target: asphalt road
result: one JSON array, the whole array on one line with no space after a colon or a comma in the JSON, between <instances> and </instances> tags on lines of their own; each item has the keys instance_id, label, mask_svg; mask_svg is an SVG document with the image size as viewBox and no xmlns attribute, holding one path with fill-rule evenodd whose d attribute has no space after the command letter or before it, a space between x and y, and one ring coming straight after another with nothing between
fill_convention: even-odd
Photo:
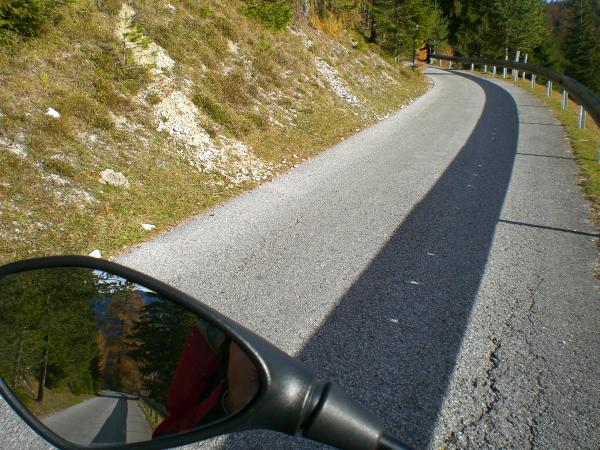
<instances>
[{"instance_id":1,"label":"asphalt road","mask_svg":"<svg viewBox=\"0 0 600 450\"><path fill-rule=\"evenodd\" d=\"M151 440L151 431L147 421L137 404L137 400L133 400L124 395L107 391L105 394L80 403L47 418L42 422L59 435L72 442L82 445L119 444L141 442Z\"/></svg>"},{"instance_id":2,"label":"asphalt road","mask_svg":"<svg viewBox=\"0 0 600 450\"><path fill-rule=\"evenodd\" d=\"M577 169L561 126L535 98L508 83L497 83L468 75L430 69L433 89L405 110L352 137L273 182L222 205L126 255L118 261L169 282L236 319L315 368L323 378L337 381L352 395L380 415L393 433L414 447L599 448L600 442L600 304L594 273L597 262L597 230L590 221L591 211L576 183ZM316 443L266 432L250 432L197 445L209 448L316 448ZM0 436L3 442L36 442L4 411Z\"/></svg>"}]
</instances>

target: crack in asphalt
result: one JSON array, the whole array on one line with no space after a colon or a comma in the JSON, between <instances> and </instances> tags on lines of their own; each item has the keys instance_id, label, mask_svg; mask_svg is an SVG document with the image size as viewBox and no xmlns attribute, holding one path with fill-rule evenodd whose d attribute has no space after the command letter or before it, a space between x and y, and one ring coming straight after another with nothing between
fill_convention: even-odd
<instances>
[{"instance_id":1,"label":"crack in asphalt","mask_svg":"<svg viewBox=\"0 0 600 450\"><path fill-rule=\"evenodd\" d=\"M539 274L535 274L539 281L535 287L528 286L528 290L529 304L527 310L527 319L532 330L536 330L536 325L534 319L538 309L537 294L545 281ZM536 448L536 442L539 431L539 419L549 410L547 405L540 408L538 413L531 418L528 425L529 429L529 443L531 449ZM536 388L533 401L542 407L544 389L542 382L542 371L538 369L535 376ZM528 354L532 356L535 361L541 361L544 367L548 367L548 363L545 357L534 350L534 346L529 338L528 333L524 332L524 340L528 349ZM535 367L539 367L537 364Z\"/></svg>"},{"instance_id":2,"label":"crack in asphalt","mask_svg":"<svg viewBox=\"0 0 600 450\"><path fill-rule=\"evenodd\" d=\"M488 354L488 368L485 373L487 377L482 384L487 386L488 398L484 404L477 418L463 425L461 429L451 432L445 445L461 447L458 443L458 438L467 438L467 448L475 444L470 437L472 431L479 429L501 401L502 396L497 384L496 371L500 366L500 358L499 354L501 347L501 340L494 337L490 340L494 347ZM486 444L492 445L488 440L487 433L483 432L483 439ZM476 379L473 383L477 384Z\"/></svg>"}]
</instances>

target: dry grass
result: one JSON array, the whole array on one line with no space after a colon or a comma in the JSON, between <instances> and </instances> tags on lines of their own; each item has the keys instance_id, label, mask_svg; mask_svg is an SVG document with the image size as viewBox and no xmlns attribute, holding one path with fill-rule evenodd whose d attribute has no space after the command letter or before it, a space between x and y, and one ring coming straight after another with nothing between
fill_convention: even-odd
<instances>
[{"instance_id":1,"label":"dry grass","mask_svg":"<svg viewBox=\"0 0 600 450\"><path fill-rule=\"evenodd\" d=\"M19 391L19 398L37 418L45 418L57 412L61 411L94 397L92 394L73 394L69 389L44 389L44 399L40 402L36 400L37 392L37 383L33 382L27 390L23 389Z\"/></svg>"},{"instance_id":2,"label":"dry grass","mask_svg":"<svg viewBox=\"0 0 600 450\"><path fill-rule=\"evenodd\" d=\"M332 36L338 36L340 32L344 29L343 19L330 13L326 17L322 18L316 15L311 15L310 20L311 24L318 30L322 32L326 33Z\"/></svg>"},{"instance_id":3,"label":"dry grass","mask_svg":"<svg viewBox=\"0 0 600 450\"><path fill-rule=\"evenodd\" d=\"M29 40L11 54L0 55L0 200L0 263L31 256L72 253L86 254L97 248L111 256L253 186L257 181L236 184L217 172L200 172L182 157L183 147L164 133L156 132L157 122L152 112L170 90L178 89L198 106L200 126L213 138L225 137L243 142L262 160L272 165L274 176L393 111L427 89L422 76L392 64L366 45L351 49L357 36L343 29L335 30L336 38L309 28L276 32L265 28L242 14L242 2L138 0L131 2L137 12L136 23L148 38L160 45L177 64L169 75L173 85L160 91L148 90L155 80L149 67L136 66L115 32L122 2L115 0L92 2L80 0L71 5L62 22L40 38ZM315 67L317 55L336 67L342 80L364 104L359 109L337 97ZM99 173L107 168L124 173L132 185L130 190L99 184ZM61 113L59 121L44 114L50 106ZM156 232L143 232L141 223L156 224ZM28 157L17 157L8 147L24 149Z\"/></svg>"}]
</instances>

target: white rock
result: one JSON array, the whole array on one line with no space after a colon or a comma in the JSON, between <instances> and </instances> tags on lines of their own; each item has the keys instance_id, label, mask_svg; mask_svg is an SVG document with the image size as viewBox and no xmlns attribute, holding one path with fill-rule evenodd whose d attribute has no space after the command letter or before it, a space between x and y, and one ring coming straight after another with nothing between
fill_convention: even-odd
<instances>
[{"instance_id":1,"label":"white rock","mask_svg":"<svg viewBox=\"0 0 600 450\"><path fill-rule=\"evenodd\" d=\"M363 102L351 92L349 88L340 77L337 70L322 59L318 57L316 59L316 66L321 75L325 78L336 95L346 102L355 105L362 105Z\"/></svg>"},{"instance_id":2,"label":"white rock","mask_svg":"<svg viewBox=\"0 0 600 450\"><path fill-rule=\"evenodd\" d=\"M152 224L142 224L141 227L146 231L150 231L156 228L156 226Z\"/></svg>"},{"instance_id":3,"label":"white rock","mask_svg":"<svg viewBox=\"0 0 600 450\"><path fill-rule=\"evenodd\" d=\"M177 11L176 10L176 7L173 5L169 3L167 5L167 9L168 9L173 12Z\"/></svg>"},{"instance_id":4,"label":"white rock","mask_svg":"<svg viewBox=\"0 0 600 450\"><path fill-rule=\"evenodd\" d=\"M240 50L239 45L231 41L228 41L228 49L231 54L235 55L239 55Z\"/></svg>"},{"instance_id":5,"label":"white rock","mask_svg":"<svg viewBox=\"0 0 600 450\"><path fill-rule=\"evenodd\" d=\"M102 258L102 256L100 250L97 249L93 251L88 255L91 257L98 258Z\"/></svg>"},{"instance_id":6,"label":"white rock","mask_svg":"<svg viewBox=\"0 0 600 450\"><path fill-rule=\"evenodd\" d=\"M127 179L121 172L116 172L110 169L106 169L100 173L100 177L99 182L103 184L106 184L114 186L118 186L128 188L130 187L129 181Z\"/></svg>"},{"instance_id":7,"label":"white rock","mask_svg":"<svg viewBox=\"0 0 600 450\"><path fill-rule=\"evenodd\" d=\"M59 112L54 109L50 107L49 107L46 113L46 115L47 115L56 119L59 119L61 116Z\"/></svg>"},{"instance_id":8,"label":"white rock","mask_svg":"<svg viewBox=\"0 0 600 450\"><path fill-rule=\"evenodd\" d=\"M10 141L0 136L0 146L5 147L12 153L19 157L23 159L27 158L28 154L25 144Z\"/></svg>"},{"instance_id":9,"label":"white rock","mask_svg":"<svg viewBox=\"0 0 600 450\"><path fill-rule=\"evenodd\" d=\"M134 18L136 14L135 10L129 5L124 3L119 13L119 23L116 29L116 34L119 39L124 39L127 47L131 50L133 57L137 64L144 66L152 66L151 72L156 75L164 73L164 71L173 69L175 62L166 52L163 48L151 41L146 45L138 45L134 42L131 42L127 37L130 32L135 31L133 27Z\"/></svg>"},{"instance_id":10,"label":"white rock","mask_svg":"<svg viewBox=\"0 0 600 450\"><path fill-rule=\"evenodd\" d=\"M190 146L203 148L212 146L210 137L198 123L199 112L196 106L180 91L174 91L161 101L155 108L154 113L158 121L157 131L161 132L165 131L174 138L179 141Z\"/></svg>"}]
</instances>

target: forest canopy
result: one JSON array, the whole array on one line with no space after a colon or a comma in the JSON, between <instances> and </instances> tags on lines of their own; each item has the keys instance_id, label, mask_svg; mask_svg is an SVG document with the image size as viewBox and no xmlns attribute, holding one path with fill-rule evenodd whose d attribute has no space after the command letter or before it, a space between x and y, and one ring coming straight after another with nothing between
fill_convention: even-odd
<instances>
[{"instance_id":1,"label":"forest canopy","mask_svg":"<svg viewBox=\"0 0 600 450\"><path fill-rule=\"evenodd\" d=\"M600 94L600 71L594 69L600 66L600 41L597 37L600 31L600 0L387 0L295 0L296 10L308 17L313 13L325 18L332 15L353 17L353 25L367 41L378 44L395 57L410 59L415 46L439 52L449 51L458 55L513 59L517 51L530 62L550 67L568 74ZM347 11L353 11L355 15L349 15Z\"/></svg>"},{"instance_id":2,"label":"forest canopy","mask_svg":"<svg viewBox=\"0 0 600 450\"><path fill-rule=\"evenodd\" d=\"M338 32L342 27L354 31L367 43L375 44L397 59L412 59L415 50L424 48L439 52L447 50L459 55L512 59L517 51L531 62L562 71L600 93L600 70L589 70L600 65L600 41L597 37L600 30L600 0L332 0L244 0L241 7L247 15L269 28L281 30L299 20L307 20L327 31ZM76 0L0 0L0 45L8 46L42 33L48 23L58 23L64 6Z\"/></svg>"}]
</instances>

